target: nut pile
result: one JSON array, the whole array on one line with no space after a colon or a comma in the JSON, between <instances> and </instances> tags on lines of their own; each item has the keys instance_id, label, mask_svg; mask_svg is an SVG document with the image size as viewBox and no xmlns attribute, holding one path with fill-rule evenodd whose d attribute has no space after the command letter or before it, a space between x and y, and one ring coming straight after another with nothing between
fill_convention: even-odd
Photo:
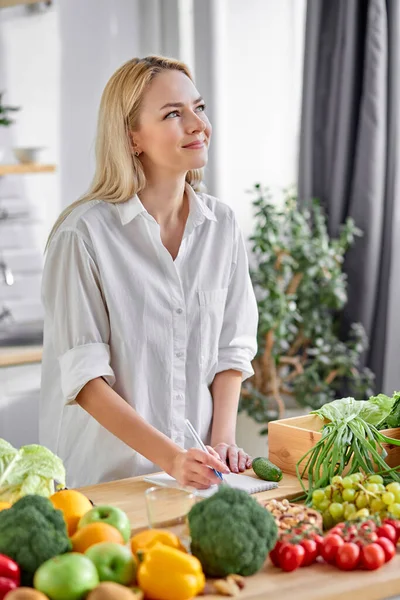
<instances>
[{"instance_id":1,"label":"nut pile","mask_svg":"<svg viewBox=\"0 0 400 600\"><path fill-rule=\"evenodd\" d=\"M245 586L245 578L240 575L232 574L223 579L207 581L206 585L201 595L214 594L218 594L224 596L228 596L233 597L238 596L240 592Z\"/></svg>"},{"instance_id":2,"label":"nut pile","mask_svg":"<svg viewBox=\"0 0 400 600\"><path fill-rule=\"evenodd\" d=\"M261 503L275 518L280 534L284 533L292 529L301 523L309 523L316 527L322 529L322 515L317 511L298 504L291 503L286 499L279 501L275 499L271 499Z\"/></svg>"}]
</instances>

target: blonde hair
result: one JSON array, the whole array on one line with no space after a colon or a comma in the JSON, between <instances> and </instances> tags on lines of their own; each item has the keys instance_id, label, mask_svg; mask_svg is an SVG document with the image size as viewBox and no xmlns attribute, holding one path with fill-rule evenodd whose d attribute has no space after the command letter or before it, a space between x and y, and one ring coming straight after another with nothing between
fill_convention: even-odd
<instances>
[{"instance_id":1,"label":"blonde hair","mask_svg":"<svg viewBox=\"0 0 400 600\"><path fill-rule=\"evenodd\" d=\"M193 81L190 71L185 64L174 59L155 55L140 59L135 57L122 65L110 78L102 94L99 111L96 141L96 166L94 178L88 191L79 199L67 207L59 216L51 231L46 245L46 249L58 228L75 207L95 199L99 199L114 204L126 201L145 187L146 181L143 167L138 157L134 156L128 132L135 130L138 126L141 103L146 89L155 76L165 70L179 70ZM200 189L203 176L203 169L189 170L185 180L196 190Z\"/></svg>"}]
</instances>

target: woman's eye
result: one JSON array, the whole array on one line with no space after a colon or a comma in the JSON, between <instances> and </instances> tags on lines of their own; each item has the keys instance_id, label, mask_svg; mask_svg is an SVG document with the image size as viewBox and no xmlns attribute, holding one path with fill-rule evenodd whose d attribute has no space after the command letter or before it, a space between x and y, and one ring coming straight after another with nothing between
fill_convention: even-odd
<instances>
[{"instance_id":1,"label":"woman's eye","mask_svg":"<svg viewBox=\"0 0 400 600\"><path fill-rule=\"evenodd\" d=\"M164 117L165 119L173 117L179 115L179 112L177 111L173 111L169 113Z\"/></svg>"},{"instance_id":2,"label":"woman's eye","mask_svg":"<svg viewBox=\"0 0 400 600\"><path fill-rule=\"evenodd\" d=\"M206 108L206 105L204 104L200 105L195 109L197 110L201 110L199 111L204 112Z\"/></svg>"}]
</instances>

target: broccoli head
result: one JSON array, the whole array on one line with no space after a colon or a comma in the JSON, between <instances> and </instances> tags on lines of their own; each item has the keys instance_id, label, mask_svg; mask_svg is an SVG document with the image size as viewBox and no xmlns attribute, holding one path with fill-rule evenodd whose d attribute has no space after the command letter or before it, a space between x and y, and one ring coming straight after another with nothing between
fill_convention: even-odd
<instances>
[{"instance_id":1,"label":"broccoli head","mask_svg":"<svg viewBox=\"0 0 400 600\"><path fill-rule=\"evenodd\" d=\"M191 539L191 548L193 555L199 559L206 574L211 577L223 577L234 573L246 576L254 574L261 568L270 550L275 546L278 536L278 530L274 517L254 499L244 491L232 488L227 485L221 485L219 491L209 498L194 505L190 511L188 516Z\"/></svg>"},{"instance_id":2,"label":"broccoli head","mask_svg":"<svg viewBox=\"0 0 400 600\"><path fill-rule=\"evenodd\" d=\"M49 499L36 495L27 495L18 500L12 507L0 512L0 553L9 556L20 565L22 585L31 585L34 573L40 565L48 559L71 550L71 543L68 537L65 522L61 511L55 509Z\"/></svg>"}]
</instances>

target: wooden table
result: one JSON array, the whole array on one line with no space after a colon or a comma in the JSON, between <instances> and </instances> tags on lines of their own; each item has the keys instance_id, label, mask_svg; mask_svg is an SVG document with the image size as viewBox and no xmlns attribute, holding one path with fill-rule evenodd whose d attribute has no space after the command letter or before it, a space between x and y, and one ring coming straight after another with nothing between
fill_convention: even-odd
<instances>
[{"instance_id":1,"label":"wooden table","mask_svg":"<svg viewBox=\"0 0 400 600\"><path fill-rule=\"evenodd\" d=\"M391 562L377 571L368 572L358 571L346 573L327 565L319 564L290 573L286 573L272 566L268 559L263 569L253 576L246 578L246 585L237 600L358 600L382 600L400 594L400 558L398 554ZM80 488L95 504L112 504L124 510L129 516L133 533L147 526L144 493L151 485L139 477ZM256 494L257 499L286 498L290 499L299 495L301 488L295 476L285 474L277 489ZM222 596L208 595L201 598L223 600ZM254 475L251 470L247 475Z\"/></svg>"}]
</instances>

